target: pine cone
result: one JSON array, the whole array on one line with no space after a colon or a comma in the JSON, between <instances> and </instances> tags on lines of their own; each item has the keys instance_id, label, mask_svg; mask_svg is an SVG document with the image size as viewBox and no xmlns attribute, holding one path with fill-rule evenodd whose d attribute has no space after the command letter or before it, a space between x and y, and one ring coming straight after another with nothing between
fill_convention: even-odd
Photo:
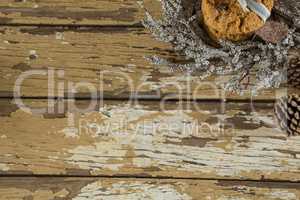
<instances>
[{"instance_id":1,"label":"pine cone","mask_svg":"<svg viewBox=\"0 0 300 200\"><path fill-rule=\"evenodd\" d=\"M276 102L275 107L275 114L279 123L280 127L290 136L300 135L300 96L295 94L292 94L287 97L283 97Z\"/></svg>"},{"instance_id":2,"label":"pine cone","mask_svg":"<svg viewBox=\"0 0 300 200\"><path fill-rule=\"evenodd\" d=\"M287 71L288 85L289 88L295 88L300 89L300 59L298 58L292 58L290 62L290 63L289 67Z\"/></svg>"}]
</instances>

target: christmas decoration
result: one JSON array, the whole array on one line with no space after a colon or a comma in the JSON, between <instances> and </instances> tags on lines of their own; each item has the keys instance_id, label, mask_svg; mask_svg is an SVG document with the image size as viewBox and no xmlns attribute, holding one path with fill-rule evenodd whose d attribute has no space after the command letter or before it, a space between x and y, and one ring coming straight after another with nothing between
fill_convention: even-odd
<instances>
[{"instance_id":1,"label":"christmas decoration","mask_svg":"<svg viewBox=\"0 0 300 200\"><path fill-rule=\"evenodd\" d=\"M278 121L279 124L282 129L287 132L289 136L291 136L300 135L300 96L295 94L293 94L286 97L280 98L275 105L275 113L277 117Z\"/></svg>"},{"instance_id":2,"label":"christmas decoration","mask_svg":"<svg viewBox=\"0 0 300 200\"><path fill-rule=\"evenodd\" d=\"M296 94L286 94L288 95L282 97L276 102L275 107L275 115L281 128L282 128L284 132L285 130L289 136L300 135L300 96ZM290 55L290 60L289 67L287 71L287 75L288 83L287 87L290 89L300 89L300 53L299 48L297 51L293 51Z\"/></svg>"},{"instance_id":3,"label":"christmas decoration","mask_svg":"<svg viewBox=\"0 0 300 200\"><path fill-rule=\"evenodd\" d=\"M275 3L275 7L274 12L284 17L288 20L291 24L299 29L300 27L300 1L298 0L276 0Z\"/></svg>"},{"instance_id":4,"label":"christmas decoration","mask_svg":"<svg viewBox=\"0 0 300 200\"><path fill-rule=\"evenodd\" d=\"M233 0L202 0L201 8L204 22L204 26L211 37L216 40L225 39L233 41L238 41L249 38L256 30L262 27L267 19L269 18L271 9L273 8L273 0L265 0L264 3L258 3L254 0L245 0L241 1Z\"/></svg>"},{"instance_id":5,"label":"christmas decoration","mask_svg":"<svg viewBox=\"0 0 300 200\"><path fill-rule=\"evenodd\" d=\"M271 21L267 21L263 27L257 31L256 30L256 35L260 37L262 40L275 44L283 40L287 36L288 32L288 27L287 25L283 23L270 20Z\"/></svg>"},{"instance_id":6,"label":"christmas decoration","mask_svg":"<svg viewBox=\"0 0 300 200\"><path fill-rule=\"evenodd\" d=\"M271 13L270 11L273 6L273 0L260 1L250 0L238 0L239 3L242 8L247 11L248 9L248 8L261 18L264 22L270 17Z\"/></svg>"},{"instance_id":7,"label":"christmas decoration","mask_svg":"<svg viewBox=\"0 0 300 200\"><path fill-rule=\"evenodd\" d=\"M161 20L155 20L145 8L146 17L143 24L157 39L171 44L179 56L184 56L184 62L177 63L154 56L147 58L154 63L168 65L171 69L183 71L190 73L196 72L203 79L211 75L232 75L230 80L220 84L224 89L242 94L247 88L254 96L260 89L276 88L285 82L291 88L300 88L300 71L299 60L300 34L299 30L300 18L300 0L269 0L263 1L257 0L161 0L163 13ZM300 99L298 94L291 94L278 100L275 105L275 113L281 128L290 135L300 135ZM275 4L272 12L273 3Z\"/></svg>"},{"instance_id":8,"label":"christmas decoration","mask_svg":"<svg viewBox=\"0 0 300 200\"><path fill-rule=\"evenodd\" d=\"M300 89L300 52L299 50L295 52L293 53L295 54L291 54L290 63L287 72L288 86L289 88L293 88Z\"/></svg>"},{"instance_id":9,"label":"christmas decoration","mask_svg":"<svg viewBox=\"0 0 300 200\"><path fill-rule=\"evenodd\" d=\"M172 44L175 50L180 56L184 56L184 62L178 63L161 58L154 55L148 59L158 65L162 64L170 66L174 70L180 70L189 73L197 72L200 78L205 78L211 75L231 75L231 79L219 84L227 91L233 91L242 94L247 88L252 94L256 94L260 89L269 88L277 88L287 80L286 71L289 65L289 60L288 58L290 50L299 48L300 42L300 35L294 22L288 23L287 17L277 14L282 6L277 5L277 12L272 12L271 20L277 20L278 23L285 23L289 26L282 31L271 31L270 28L264 27L249 39L236 42L231 41L226 37L216 38L210 37L206 27L210 24L205 23L205 12L201 11L203 3L201 0L162 0L161 2L163 11L161 20L154 19L145 7L145 19L143 23L146 28L159 40ZM239 0L241 10L246 9L244 12L262 13L258 17L264 23L264 16L267 16L261 8L261 6L252 6L253 0ZM269 35L262 32L269 29ZM248 33L255 31L255 27ZM256 1L261 5L260 0ZM226 6L222 8L220 8L226 10ZM231 0L226 0L225 3ZM297 6L300 3L296 2ZM261 27L258 24L257 28ZM245 85L245 80L248 80Z\"/></svg>"},{"instance_id":10,"label":"christmas decoration","mask_svg":"<svg viewBox=\"0 0 300 200\"><path fill-rule=\"evenodd\" d=\"M249 0L238 0L239 3L242 8L247 11L248 9L248 8L261 18L265 23L267 20L271 15L271 11L270 11L273 7L273 5L274 1L272 0L263 1Z\"/></svg>"}]
</instances>

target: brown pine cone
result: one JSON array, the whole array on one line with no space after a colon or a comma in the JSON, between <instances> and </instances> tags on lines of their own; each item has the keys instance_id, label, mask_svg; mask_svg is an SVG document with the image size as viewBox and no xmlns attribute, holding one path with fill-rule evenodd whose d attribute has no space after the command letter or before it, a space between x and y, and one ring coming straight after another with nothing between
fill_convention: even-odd
<instances>
[{"instance_id":1,"label":"brown pine cone","mask_svg":"<svg viewBox=\"0 0 300 200\"><path fill-rule=\"evenodd\" d=\"M288 85L289 88L295 88L300 89L300 59L298 58L292 58L290 62L290 63L289 67L287 71Z\"/></svg>"},{"instance_id":2,"label":"brown pine cone","mask_svg":"<svg viewBox=\"0 0 300 200\"><path fill-rule=\"evenodd\" d=\"M285 131L286 131L289 136L293 136L300 135L300 96L295 94L292 94L287 97L283 97L276 102L275 107L275 114L277 118L279 124L281 128Z\"/></svg>"},{"instance_id":3,"label":"brown pine cone","mask_svg":"<svg viewBox=\"0 0 300 200\"><path fill-rule=\"evenodd\" d=\"M300 135L300 94L290 94L283 97L278 100L275 105L275 115L282 130L287 132L288 136L296 135ZM291 50L289 58L289 66L287 70L287 80L288 86L287 84L288 89L300 89L300 50Z\"/></svg>"}]
</instances>

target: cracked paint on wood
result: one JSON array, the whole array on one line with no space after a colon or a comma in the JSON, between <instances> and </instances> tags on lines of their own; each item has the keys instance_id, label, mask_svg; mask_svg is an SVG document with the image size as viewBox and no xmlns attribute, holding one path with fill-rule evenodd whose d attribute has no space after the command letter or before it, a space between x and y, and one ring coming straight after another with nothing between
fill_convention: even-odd
<instances>
[{"instance_id":1,"label":"cracked paint on wood","mask_svg":"<svg viewBox=\"0 0 300 200\"><path fill-rule=\"evenodd\" d=\"M223 107L218 103L208 101L193 103L192 107L176 102L166 103L164 112L157 101L139 102L138 106L130 105L123 101L104 101L103 105L98 102L96 107L85 112L81 112L72 107L86 108L91 102L87 100L75 101L73 106L67 107L70 100L56 102L52 112L36 114L22 110L9 99L0 99L0 175L48 175L40 178L28 177L0 177L0 199L27 200L49 199L65 200L165 199L184 200L196 199L241 200L263 200L267 199L288 200L300 200L300 185L292 181L300 181L300 137L288 138L276 127L273 114L273 103L258 103L254 105L256 112L250 111L250 103L226 103ZM32 76L23 83L21 95L30 98L53 96L89 98L91 90L98 97L102 95L106 98L124 99L130 97L132 90L134 97L150 99L189 99L193 97L197 99L219 99L225 96L229 99L249 99L249 94L242 97L231 94L224 94L220 88L216 88L215 82L224 81L229 78L210 77L206 82L199 80L196 73L189 77L177 72L172 72L165 66L154 66L145 60L144 56L157 55L170 59L178 58L168 45L157 41L140 26L144 13L135 0L91 0L84 2L77 0L49 0L45 1L27 0L1 0L0 8L0 40L0 97L12 97L14 83L19 76L34 70L56 70L54 93L48 93L47 76ZM284 90L273 91L267 90L259 94L255 99L272 100L284 93ZM145 6L157 18L160 14L159 1L146 1ZM48 104L43 100L23 100L30 108L45 108ZM66 84L83 82L90 81L92 90L85 88L69 89ZM86 176L91 178L64 178L59 175ZM179 178L221 179L223 180L192 180ZM125 177L123 178L92 178L95 176ZM224 129L220 129L220 123L224 119ZM59 78L59 70L63 70L64 74ZM66 95L75 92L74 97ZM63 105L63 112L57 111ZM195 129L194 124L202 128ZM128 85L127 79L133 81ZM228 181L233 179L242 181Z\"/></svg>"},{"instance_id":2,"label":"cracked paint on wood","mask_svg":"<svg viewBox=\"0 0 300 200\"><path fill-rule=\"evenodd\" d=\"M0 178L0 198L17 200L38 199L43 199L48 200L52 199L69 200L115 200L122 199L127 200L145 199L154 200L161 199L184 200L198 199L209 200L215 199L220 200L231 200L235 199L256 200L274 199L279 200L297 200L300 196L300 188L299 183L283 183L235 181L217 181L195 180L183 180L179 179L175 180L168 179L164 180L154 179L140 179L128 178L127 180L121 179L114 179L102 178L100 179L92 178L11 178Z\"/></svg>"},{"instance_id":3,"label":"cracked paint on wood","mask_svg":"<svg viewBox=\"0 0 300 200\"><path fill-rule=\"evenodd\" d=\"M137 106L115 101L105 101L104 105L83 113L72 109L66 110L63 116L53 114L51 118L38 114L26 113L19 109L0 117L1 128L0 135L6 134L6 138L0 139L1 162L10 170L1 170L1 174L59 174L126 176L151 177L175 177L208 178L264 180L280 180L299 181L300 151L300 144L299 137L287 138L284 133L272 127L276 125L273 116L273 104L255 103L256 113L251 112L249 103L226 103L226 109L223 113L220 104L209 102L197 103L199 110L194 107L178 109L178 103L170 102L166 104L166 110L162 111L156 102L142 102ZM224 125L225 129L221 132L210 132L205 129L189 129L184 133L183 128L194 123L198 125L205 124L218 131L220 118L225 121ZM42 100L26 100L25 104L33 108L42 108L46 106L46 102ZM75 102L78 107L86 107L91 102L83 100ZM2 105L10 105L14 103L2 99ZM70 115L74 121L70 124ZM69 131L74 131L71 138ZM152 129L154 124L157 129Z\"/></svg>"}]
</instances>

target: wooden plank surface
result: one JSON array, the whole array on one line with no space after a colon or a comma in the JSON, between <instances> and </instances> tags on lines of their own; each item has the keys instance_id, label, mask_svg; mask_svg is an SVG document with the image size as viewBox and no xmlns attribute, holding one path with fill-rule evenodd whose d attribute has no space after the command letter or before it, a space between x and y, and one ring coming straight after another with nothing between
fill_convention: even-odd
<instances>
[{"instance_id":1,"label":"wooden plank surface","mask_svg":"<svg viewBox=\"0 0 300 200\"><path fill-rule=\"evenodd\" d=\"M136 0L91 0L87 1L75 0L45 0L41 1L31 0L1 0L0 5L0 24L28 24L65 25L137 25L143 18L145 12L141 9ZM159 15L160 9L160 5L158 1L146 0L146 6L155 15Z\"/></svg>"},{"instance_id":2,"label":"wooden plank surface","mask_svg":"<svg viewBox=\"0 0 300 200\"><path fill-rule=\"evenodd\" d=\"M123 199L138 200L143 199L152 200L163 199L182 200L201 199L205 200L218 199L236 199L259 200L296 200L300 198L300 183L294 183L247 182L231 181L178 180L136 179L107 179L103 178L99 179L91 178L21 178L0 178L0 195L2 199L18 200L37 199L49 200L53 199L66 200L116 200Z\"/></svg>"},{"instance_id":3,"label":"wooden plank surface","mask_svg":"<svg viewBox=\"0 0 300 200\"><path fill-rule=\"evenodd\" d=\"M85 2L77 0L2 0L0 4L0 30L0 112L0 199L73 199L77 200L92 199L265 199L283 199L291 200L300 198L300 183L300 173L300 137L289 138L276 127L272 103L237 103L237 101L252 98L249 94L242 96L226 93L216 86L216 82L225 81L230 77L212 77L205 81L200 80L197 74L187 76L181 72L173 72L166 66L154 66L146 60L145 56L157 55L173 60L181 58L172 51L171 46L157 41L141 27L144 12L138 5L136 0L92 0ZM287 91L283 88L279 90L265 90L254 99L272 101ZM125 101L130 98L153 99L185 99L210 100L197 102L189 101ZM16 84L23 76L24 80L21 84L21 97L31 97L26 100L2 98L13 96ZM160 13L159 1L146 0L146 7L158 18ZM70 100L75 97L117 99L121 101ZM39 99L48 97L61 97L70 99L50 101ZM230 103L215 101L225 97L235 101Z\"/></svg>"},{"instance_id":4,"label":"wooden plank surface","mask_svg":"<svg viewBox=\"0 0 300 200\"><path fill-rule=\"evenodd\" d=\"M253 106L255 112L251 111L249 103L230 103L223 105L213 102L200 102L189 107L175 102L168 102L162 107L156 102L147 101L141 102L137 105L129 105L125 102L111 101L106 101L102 104L88 101L62 102L55 104L53 114L49 108L47 113L33 114L37 112L36 108L47 108L47 102L40 100L27 100L23 103L31 109L30 113L23 105L22 110L9 100L1 100L0 121L0 170L3 175L8 174L73 175L143 177L171 177L255 180L271 180L300 181L300 137L286 138L285 134L277 129L271 128L276 124L273 118L273 104L258 103ZM89 107L89 103L96 103L87 111L81 110ZM64 112L57 112L60 108Z\"/></svg>"},{"instance_id":5,"label":"wooden plank surface","mask_svg":"<svg viewBox=\"0 0 300 200\"><path fill-rule=\"evenodd\" d=\"M21 91L21 96L28 97L67 96L66 94L74 93L79 97L90 97L90 91L97 96L104 96L108 98L127 98L137 96L154 99L162 98L203 99L218 99L225 96L229 99L243 99L250 98L249 94L242 96L230 93L224 94L223 90L217 87L217 83L224 82L229 77L212 77L204 81L196 74L189 76L182 72L172 72L168 66L155 66L146 60L146 56L158 55L170 59L175 58L172 48L164 43L157 41L142 29L128 28L92 28L68 29L48 27L0 27L0 97L12 96L16 80L20 79ZM275 99L279 92L272 90L264 90L254 99ZM89 84L83 86L81 82L88 82ZM51 82L53 76L53 85Z\"/></svg>"}]
</instances>

